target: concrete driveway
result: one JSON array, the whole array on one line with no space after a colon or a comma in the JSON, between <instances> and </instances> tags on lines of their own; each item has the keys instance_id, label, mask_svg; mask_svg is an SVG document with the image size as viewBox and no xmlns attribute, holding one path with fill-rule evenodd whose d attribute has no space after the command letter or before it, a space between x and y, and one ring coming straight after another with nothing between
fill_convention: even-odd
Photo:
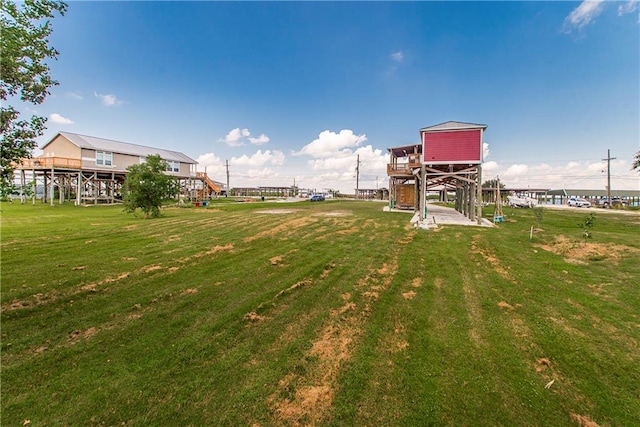
<instances>
[{"instance_id":1,"label":"concrete driveway","mask_svg":"<svg viewBox=\"0 0 640 427\"><path fill-rule=\"evenodd\" d=\"M402 210L385 208L387 211L402 212L413 214L411 222L422 228L436 228L442 225L456 225L471 226L492 227L494 226L493 222L485 218L482 218L480 226L477 222L477 220L472 221L454 209L430 203L427 203L427 210L425 220L418 224L418 219L419 215L411 210Z\"/></svg>"}]
</instances>

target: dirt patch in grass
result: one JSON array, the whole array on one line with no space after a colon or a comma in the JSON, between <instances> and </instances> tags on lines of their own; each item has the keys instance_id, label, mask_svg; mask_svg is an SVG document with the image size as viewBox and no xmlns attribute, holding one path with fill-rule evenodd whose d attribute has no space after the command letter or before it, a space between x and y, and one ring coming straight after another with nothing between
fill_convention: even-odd
<instances>
[{"instance_id":1,"label":"dirt patch in grass","mask_svg":"<svg viewBox=\"0 0 640 427\"><path fill-rule=\"evenodd\" d=\"M180 263L184 263L211 255L227 251L232 252L234 249L234 245L230 243L226 245L218 245L213 247L206 251L202 252L183 258L176 260Z\"/></svg>"},{"instance_id":2,"label":"dirt patch in grass","mask_svg":"<svg viewBox=\"0 0 640 427\"><path fill-rule=\"evenodd\" d=\"M278 265L282 266L281 262L282 262L283 259L282 256L276 256L269 259L271 265L277 266Z\"/></svg>"},{"instance_id":3,"label":"dirt patch in grass","mask_svg":"<svg viewBox=\"0 0 640 427\"><path fill-rule=\"evenodd\" d=\"M587 339L588 335L582 331L571 326L565 318L559 317L551 316L546 318L560 327L564 332L568 334L578 336Z\"/></svg>"},{"instance_id":4,"label":"dirt patch in grass","mask_svg":"<svg viewBox=\"0 0 640 427\"><path fill-rule=\"evenodd\" d=\"M97 290L97 285L94 283L86 285L85 285L80 288L82 290L92 292L96 292Z\"/></svg>"},{"instance_id":5,"label":"dirt patch in grass","mask_svg":"<svg viewBox=\"0 0 640 427\"><path fill-rule=\"evenodd\" d=\"M69 334L68 338L71 344L74 344L78 342L83 339L89 339L96 335L99 331L99 329L95 327L91 327L83 331L75 330Z\"/></svg>"},{"instance_id":6,"label":"dirt patch in grass","mask_svg":"<svg viewBox=\"0 0 640 427\"><path fill-rule=\"evenodd\" d=\"M147 273L154 271L161 270L164 268L160 265L153 265L151 266L143 267L142 272Z\"/></svg>"},{"instance_id":7,"label":"dirt patch in grass","mask_svg":"<svg viewBox=\"0 0 640 427\"><path fill-rule=\"evenodd\" d=\"M510 281L515 284L517 284L517 282L511 275L507 268L502 266L498 258L487 249L483 249L479 248L478 242L482 235L476 235L472 237L471 248L472 253L481 255L485 262L492 266L495 271L502 277Z\"/></svg>"},{"instance_id":8,"label":"dirt patch in grass","mask_svg":"<svg viewBox=\"0 0 640 427\"><path fill-rule=\"evenodd\" d=\"M265 319L264 318L264 317L257 314L257 313L253 311L244 315L244 320L245 320L252 323L259 322Z\"/></svg>"},{"instance_id":9,"label":"dirt patch in grass","mask_svg":"<svg viewBox=\"0 0 640 427\"><path fill-rule=\"evenodd\" d=\"M598 243L596 242L588 242L573 240L563 235L557 235L554 243L548 244L539 244L537 246L546 251L561 255L569 263L584 265L591 261L596 261L607 260L616 264L627 254L639 254L640 250L636 248L624 245Z\"/></svg>"},{"instance_id":10,"label":"dirt patch in grass","mask_svg":"<svg viewBox=\"0 0 640 427\"><path fill-rule=\"evenodd\" d=\"M499 307L508 309L510 310L514 310L515 308L515 307L505 301L500 301L498 304Z\"/></svg>"},{"instance_id":11,"label":"dirt patch in grass","mask_svg":"<svg viewBox=\"0 0 640 427\"><path fill-rule=\"evenodd\" d=\"M183 295L194 294L198 293L198 289L194 288L189 288L184 290L179 294Z\"/></svg>"},{"instance_id":12,"label":"dirt patch in grass","mask_svg":"<svg viewBox=\"0 0 640 427\"><path fill-rule=\"evenodd\" d=\"M571 420L578 424L581 427L600 427L597 423L593 421L589 418L585 416L573 413L570 414Z\"/></svg>"},{"instance_id":13,"label":"dirt patch in grass","mask_svg":"<svg viewBox=\"0 0 640 427\"><path fill-rule=\"evenodd\" d=\"M84 292L96 292L100 289L98 287L104 284L113 283L126 278L131 274L128 271L115 277L110 277L106 278L101 281L80 286L73 290L65 292L58 292L54 290L52 292L44 294L42 293L36 293L32 295L30 299L22 300L14 300L9 303L2 304L1 312L25 309L31 307L53 303L62 298L68 298Z\"/></svg>"},{"instance_id":14,"label":"dirt patch in grass","mask_svg":"<svg viewBox=\"0 0 640 427\"><path fill-rule=\"evenodd\" d=\"M326 278L330 273L336 266L336 262L332 262L328 264L323 271L320 277L322 279Z\"/></svg>"},{"instance_id":15,"label":"dirt patch in grass","mask_svg":"<svg viewBox=\"0 0 640 427\"><path fill-rule=\"evenodd\" d=\"M536 360L536 372L543 372L546 368L551 366L551 361L547 358L541 358Z\"/></svg>"},{"instance_id":16,"label":"dirt patch in grass","mask_svg":"<svg viewBox=\"0 0 640 427\"><path fill-rule=\"evenodd\" d=\"M313 281L310 279L307 279L300 281L292 285L288 288L281 291L275 297L279 297L301 287L310 285Z\"/></svg>"},{"instance_id":17,"label":"dirt patch in grass","mask_svg":"<svg viewBox=\"0 0 640 427\"><path fill-rule=\"evenodd\" d=\"M420 288L422 285L423 281L422 277L417 277L412 280L411 286L415 288Z\"/></svg>"},{"instance_id":18,"label":"dirt patch in grass","mask_svg":"<svg viewBox=\"0 0 640 427\"><path fill-rule=\"evenodd\" d=\"M416 296L416 292L412 291L408 291L410 292L406 292L402 293L402 296L406 299L412 299Z\"/></svg>"},{"instance_id":19,"label":"dirt patch in grass","mask_svg":"<svg viewBox=\"0 0 640 427\"><path fill-rule=\"evenodd\" d=\"M318 334L309 351L306 359L310 365L303 376L292 373L287 374L279 384L279 390L267 400L274 411L276 424L293 425L321 425L326 423L337 387L336 381L342 366L351 356L354 347L363 330L362 325L371 310L371 305L377 298L381 292L388 288L398 269L398 256L396 252L392 262L369 272L355 284L354 289L359 289L367 300L359 306L351 300L353 293L347 292L340 294L342 304L339 308L330 310L329 318ZM371 290L375 286L377 291Z\"/></svg>"},{"instance_id":20,"label":"dirt patch in grass","mask_svg":"<svg viewBox=\"0 0 640 427\"><path fill-rule=\"evenodd\" d=\"M374 291L366 291L361 294L365 297L368 298L370 298L376 300L379 298L379 293Z\"/></svg>"},{"instance_id":21,"label":"dirt patch in grass","mask_svg":"<svg viewBox=\"0 0 640 427\"><path fill-rule=\"evenodd\" d=\"M301 209L270 209L266 210L260 210L256 211L256 213L263 214L276 214L274 215L283 214L287 214L294 213L300 210Z\"/></svg>"},{"instance_id":22,"label":"dirt patch in grass","mask_svg":"<svg viewBox=\"0 0 640 427\"><path fill-rule=\"evenodd\" d=\"M348 229L345 229L336 231L336 234L343 235L348 235L356 233L360 231L360 228L355 226Z\"/></svg>"},{"instance_id":23,"label":"dirt patch in grass","mask_svg":"<svg viewBox=\"0 0 640 427\"><path fill-rule=\"evenodd\" d=\"M352 215L352 212L346 211L332 211L330 212L326 212L314 214L316 216L339 217L349 216Z\"/></svg>"},{"instance_id":24,"label":"dirt patch in grass","mask_svg":"<svg viewBox=\"0 0 640 427\"><path fill-rule=\"evenodd\" d=\"M308 217L300 217L285 222L279 225L262 231L252 236L247 237L243 239L243 242L248 243L263 237L279 236L287 236L293 234L297 234L299 228L305 227L310 224L318 220Z\"/></svg>"},{"instance_id":25,"label":"dirt patch in grass","mask_svg":"<svg viewBox=\"0 0 640 427\"><path fill-rule=\"evenodd\" d=\"M480 347L486 345L486 341L483 337L484 333L482 313L482 308L480 302L480 298L475 286L471 281L467 274L463 274L463 291L465 306L470 326L469 333L470 340L475 346Z\"/></svg>"}]
</instances>

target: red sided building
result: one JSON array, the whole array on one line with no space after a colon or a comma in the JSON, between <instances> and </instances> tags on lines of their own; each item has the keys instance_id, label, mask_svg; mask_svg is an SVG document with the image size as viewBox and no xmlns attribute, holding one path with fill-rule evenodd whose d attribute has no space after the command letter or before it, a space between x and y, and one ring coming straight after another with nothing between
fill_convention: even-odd
<instances>
[{"instance_id":1,"label":"red sided building","mask_svg":"<svg viewBox=\"0 0 640 427\"><path fill-rule=\"evenodd\" d=\"M488 125L450 121L420 129L420 144L389 148L390 162L387 167L387 173L390 178L390 205L394 207L407 208L413 206L421 215L421 220L426 214L426 192L439 191L442 197L446 202L448 193L455 191L455 208L471 220L480 223L482 217L481 210L481 173L483 158L483 134Z\"/></svg>"},{"instance_id":2,"label":"red sided building","mask_svg":"<svg viewBox=\"0 0 640 427\"><path fill-rule=\"evenodd\" d=\"M470 165L482 163L483 133L487 126L480 124L474 124L450 121L436 125L423 128L420 131L421 140L423 147L423 163L430 165L455 164L463 164Z\"/></svg>"}]
</instances>

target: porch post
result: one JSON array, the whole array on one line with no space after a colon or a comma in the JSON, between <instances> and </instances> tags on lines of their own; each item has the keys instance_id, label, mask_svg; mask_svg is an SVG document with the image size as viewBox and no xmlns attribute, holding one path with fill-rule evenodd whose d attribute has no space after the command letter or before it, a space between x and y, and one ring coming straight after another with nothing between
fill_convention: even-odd
<instances>
[{"instance_id":1,"label":"porch post","mask_svg":"<svg viewBox=\"0 0 640 427\"><path fill-rule=\"evenodd\" d=\"M478 225L481 225L482 217L482 165L480 164L478 165L477 180L477 202L478 200L477 209L477 221Z\"/></svg>"}]
</instances>

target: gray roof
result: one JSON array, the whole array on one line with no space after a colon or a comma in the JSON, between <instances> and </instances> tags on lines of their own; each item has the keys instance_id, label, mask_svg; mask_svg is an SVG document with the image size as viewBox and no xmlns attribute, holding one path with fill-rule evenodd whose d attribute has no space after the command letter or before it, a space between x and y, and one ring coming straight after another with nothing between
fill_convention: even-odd
<instances>
[{"instance_id":1,"label":"gray roof","mask_svg":"<svg viewBox=\"0 0 640 427\"><path fill-rule=\"evenodd\" d=\"M193 164L197 164L197 161L180 152L169 150L122 142L101 138L83 135L67 132L58 132L63 136L78 147L88 149L97 150L144 157L155 154L159 155L162 159L170 161L178 161L182 163ZM42 147L42 150L55 139L55 137Z\"/></svg>"},{"instance_id":2,"label":"gray roof","mask_svg":"<svg viewBox=\"0 0 640 427\"><path fill-rule=\"evenodd\" d=\"M478 124L461 122L453 121L449 121L435 125L422 128L420 131L433 131L450 130L473 129L486 129L488 125L482 124Z\"/></svg>"}]
</instances>

